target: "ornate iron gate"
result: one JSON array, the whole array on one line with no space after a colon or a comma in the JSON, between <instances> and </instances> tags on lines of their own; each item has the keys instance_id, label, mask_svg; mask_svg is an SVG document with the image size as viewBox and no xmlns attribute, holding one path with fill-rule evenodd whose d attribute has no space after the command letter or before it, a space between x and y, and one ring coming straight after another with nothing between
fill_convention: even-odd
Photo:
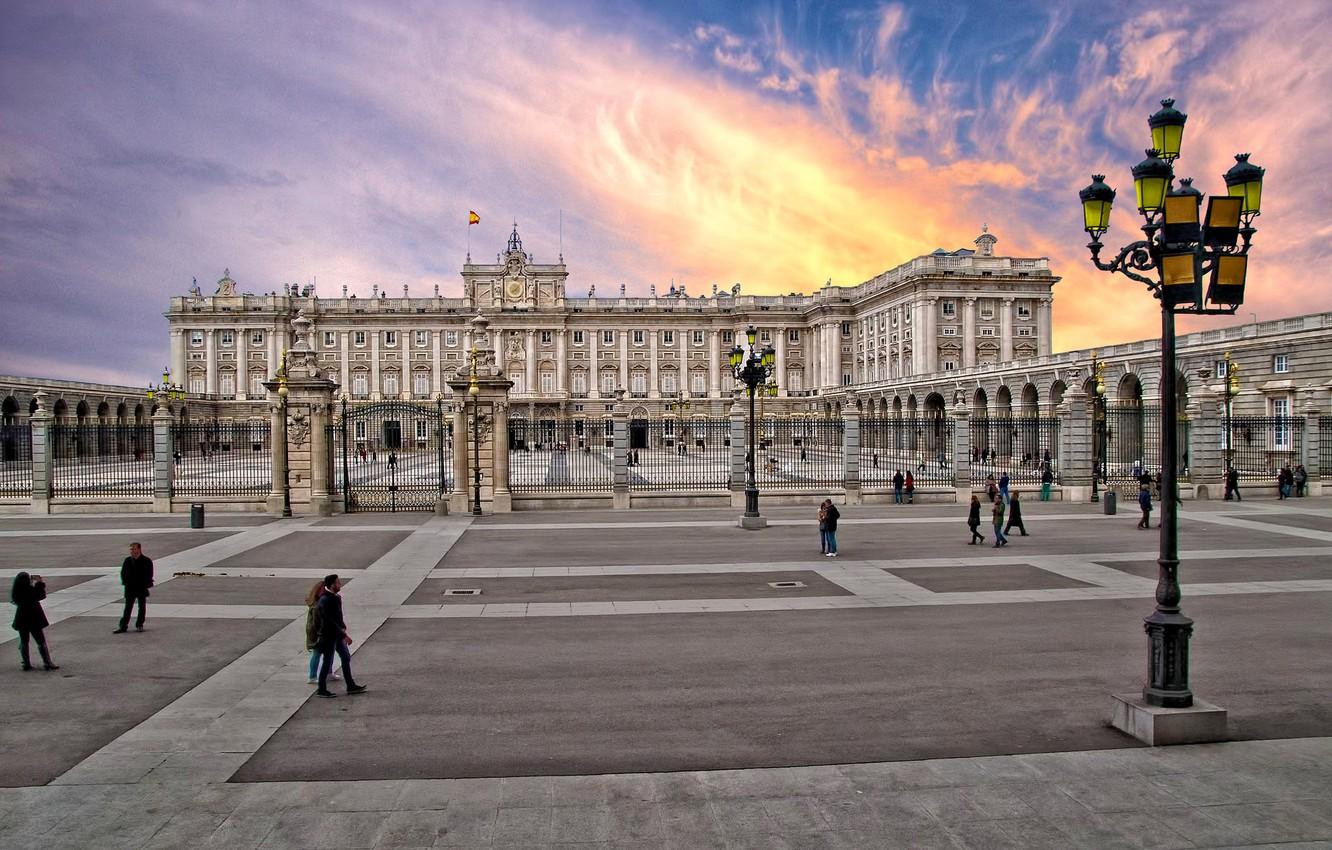
<instances>
[{"instance_id":1,"label":"ornate iron gate","mask_svg":"<svg viewBox=\"0 0 1332 850\"><path fill-rule=\"evenodd\" d=\"M433 511L438 503L454 486L451 478L453 443L441 400L420 403L389 401L350 406L344 398L339 419L334 429L334 457L340 468L341 490L345 512Z\"/></svg>"}]
</instances>

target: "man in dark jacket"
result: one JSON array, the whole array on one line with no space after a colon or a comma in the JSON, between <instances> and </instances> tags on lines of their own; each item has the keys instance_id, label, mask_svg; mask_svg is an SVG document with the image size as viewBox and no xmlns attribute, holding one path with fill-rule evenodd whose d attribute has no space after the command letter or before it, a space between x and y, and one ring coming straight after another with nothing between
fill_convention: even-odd
<instances>
[{"instance_id":1,"label":"man in dark jacket","mask_svg":"<svg viewBox=\"0 0 1332 850\"><path fill-rule=\"evenodd\" d=\"M316 695L327 698L336 696L327 689L327 680L332 670L334 653L339 657L348 695L365 692L366 687L355 682L351 668L349 646L353 641L347 633L342 611L342 601L339 594L342 584L337 574L330 574L324 578L325 591L319 598L315 606L316 635L315 648L322 656Z\"/></svg>"},{"instance_id":2,"label":"man in dark jacket","mask_svg":"<svg viewBox=\"0 0 1332 850\"><path fill-rule=\"evenodd\" d=\"M139 542L134 542L129 545L129 557L124 559L121 569L121 579L124 590L125 603L123 613L118 626L113 633L125 633L135 604L138 603L138 612L135 625L138 632L143 630L146 614L146 600L149 595L149 588L154 585L153 564L152 560L143 554Z\"/></svg>"}]
</instances>

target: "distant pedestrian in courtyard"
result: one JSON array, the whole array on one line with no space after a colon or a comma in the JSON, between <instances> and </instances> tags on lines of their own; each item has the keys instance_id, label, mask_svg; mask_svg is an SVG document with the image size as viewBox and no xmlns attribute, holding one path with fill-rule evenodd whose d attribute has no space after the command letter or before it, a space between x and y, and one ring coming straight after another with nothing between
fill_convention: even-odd
<instances>
[{"instance_id":1,"label":"distant pedestrian in courtyard","mask_svg":"<svg viewBox=\"0 0 1332 850\"><path fill-rule=\"evenodd\" d=\"M351 668L349 647L353 640L347 633L340 594L342 584L337 574L330 574L323 579L324 590L316 603L316 648L322 656L316 695L327 698L336 696L327 689L327 682L332 671L334 654L340 659L348 695L365 692L366 687L355 682Z\"/></svg>"},{"instance_id":2,"label":"distant pedestrian in courtyard","mask_svg":"<svg viewBox=\"0 0 1332 850\"><path fill-rule=\"evenodd\" d=\"M322 655L317 649L317 617L316 608L318 600L323 594L325 589L323 580L318 580L306 595L307 612L306 633L306 647L310 654L308 669L308 684L314 684L318 683L318 672ZM335 671L330 675L330 679L336 680L340 678L339 672Z\"/></svg>"},{"instance_id":3,"label":"distant pedestrian in courtyard","mask_svg":"<svg viewBox=\"0 0 1332 850\"><path fill-rule=\"evenodd\" d=\"M969 545L974 545L978 543L983 544L985 539L978 531L981 521L980 513L981 507L979 497L973 493L971 500L969 509L968 524L971 534Z\"/></svg>"},{"instance_id":4,"label":"distant pedestrian in courtyard","mask_svg":"<svg viewBox=\"0 0 1332 850\"><path fill-rule=\"evenodd\" d=\"M877 469L879 465L879 457L877 452L872 454L872 466Z\"/></svg>"},{"instance_id":5,"label":"distant pedestrian in courtyard","mask_svg":"<svg viewBox=\"0 0 1332 850\"><path fill-rule=\"evenodd\" d=\"M914 499L915 481L912 473L909 469L906 474L904 485L904 489L906 500L908 504L914 504Z\"/></svg>"},{"instance_id":6,"label":"distant pedestrian in courtyard","mask_svg":"<svg viewBox=\"0 0 1332 850\"><path fill-rule=\"evenodd\" d=\"M986 476L986 499L987 503L993 503L995 499L999 497L999 490L992 472Z\"/></svg>"},{"instance_id":7,"label":"distant pedestrian in courtyard","mask_svg":"<svg viewBox=\"0 0 1332 850\"><path fill-rule=\"evenodd\" d=\"M1224 500L1228 501L1231 500L1242 501L1239 484L1239 475L1237 470L1232 466L1227 471L1225 475L1225 487Z\"/></svg>"},{"instance_id":8,"label":"distant pedestrian in courtyard","mask_svg":"<svg viewBox=\"0 0 1332 850\"><path fill-rule=\"evenodd\" d=\"M1048 462L1044 463L1041 475L1041 484L1040 501L1048 502L1051 498L1051 488L1054 481L1054 476Z\"/></svg>"},{"instance_id":9,"label":"distant pedestrian in courtyard","mask_svg":"<svg viewBox=\"0 0 1332 850\"><path fill-rule=\"evenodd\" d=\"M1294 483L1294 476L1289 464L1282 467L1278 474L1277 481L1278 485L1279 499L1288 499L1293 495Z\"/></svg>"},{"instance_id":10,"label":"distant pedestrian in courtyard","mask_svg":"<svg viewBox=\"0 0 1332 850\"><path fill-rule=\"evenodd\" d=\"M838 520L841 514L830 499L825 499L819 509L819 522L824 542L824 556L829 557L836 557L838 552L836 535Z\"/></svg>"},{"instance_id":11,"label":"distant pedestrian in courtyard","mask_svg":"<svg viewBox=\"0 0 1332 850\"><path fill-rule=\"evenodd\" d=\"M992 522L995 538L994 548L998 548L1002 546L1007 545L1008 541L1003 529L1005 518L1005 504L1003 499L997 496L993 501L991 510L992 514Z\"/></svg>"},{"instance_id":12,"label":"distant pedestrian in courtyard","mask_svg":"<svg viewBox=\"0 0 1332 850\"><path fill-rule=\"evenodd\" d=\"M124 590L124 607L121 619L114 633L126 633L130 617L137 602L138 610L135 627L138 632L143 630L146 617L146 601L150 593L149 589L154 585L153 564L152 560L143 554L141 546L137 541L129 545L129 556L122 562L121 579Z\"/></svg>"},{"instance_id":13,"label":"distant pedestrian in courtyard","mask_svg":"<svg viewBox=\"0 0 1332 850\"><path fill-rule=\"evenodd\" d=\"M1306 494L1306 489L1308 477L1306 469L1302 464L1298 464L1293 471L1293 477L1296 497L1304 497Z\"/></svg>"},{"instance_id":14,"label":"distant pedestrian in courtyard","mask_svg":"<svg viewBox=\"0 0 1332 850\"><path fill-rule=\"evenodd\" d=\"M1028 536L1022 517L1019 493L1014 492L1010 495L1008 507L1008 518L1004 530L1006 535L1014 527L1018 528L1022 536Z\"/></svg>"},{"instance_id":15,"label":"distant pedestrian in courtyard","mask_svg":"<svg viewBox=\"0 0 1332 850\"><path fill-rule=\"evenodd\" d=\"M1138 497L1139 506L1142 512L1142 517L1136 527L1143 529L1150 528L1150 516L1152 509L1152 504L1151 493L1149 487L1141 484Z\"/></svg>"},{"instance_id":16,"label":"distant pedestrian in courtyard","mask_svg":"<svg viewBox=\"0 0 1332 850\"><path fill-rule=\"evenodd\" d=\"M894 489L894 504L903 504L903 490L905 479L900 469L898 469L893 477L892 481Z\"/></svg>"},{"instance_id":17,"label":"distant pedestrian in courtyard","mask_svg":"<svg viewBox=\"0 0 1332 850\"><path fill-rule=\"evenodd\" d=\"M802 446L800 453L800 459L802 462L807 460L807 453L806 449Z\"/></svg>"},{"instance_id":18,"label":"distant pedestrian in courtyard","mask_svg":"<svg viewBox=\"0 0 1332 850\"><path fill-rule=\"evenodd\" d=\"M20 571L15 575L11 591L11 602L16 608L12 627L18 632L21 669L27 671L35 669L30 662L30 640L36 643L45 670L56 670L60 668L52 661L43 631L49 624L40 601L46 598L46 585L41 576Z\"/></svg>"},{"instance_id":19,"label":"distant pedestrian in courtyard","mask_svg":"<svg viewBox=\"0 0 1332 850\"><path fill-rule=\"evenodd\" d=\"M1000 496L1007 505L1010 499L1009 491L1010 483L1010 479L1007 471L1003 471L998 481L998 490Z\"/></svg>"}]
</instances>

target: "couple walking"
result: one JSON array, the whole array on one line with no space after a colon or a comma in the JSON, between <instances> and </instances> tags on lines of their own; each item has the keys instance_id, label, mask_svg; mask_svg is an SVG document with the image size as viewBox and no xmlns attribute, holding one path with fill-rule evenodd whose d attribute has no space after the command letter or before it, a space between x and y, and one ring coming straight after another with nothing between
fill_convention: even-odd
<instances>
[{"instance_id":1,"label":"couple walking","mask_svg":"<svg viewBox=\"0 0 1332 850\"><path fill-rule=\"evenodd\" d=\"M1016 492L1009 494L1007 507L1002 495L997 491L991 499L991 520L995 537L994 548L1008 545L1007 533L1016 526L1023 536L1028 536L1021 514L1021 499ZM969 545L985 542L985 537L977 531L981 523L981 503L979 497L973 494L971 498L968 521L971 534ZM1006 506L1008 511L1007 522L1005 522Z\"/></svg>"},{"instance_id":2,"label":"couple walking","mask_svg":"<svg viewBox=\"0 0 1332 850\"><path fill-rule=\"evenodd\" d=\"M346 629L340 594L342 583L336 574L329 574L307 594L306 644L310 653L309 672L311 683L317 682L316 696L330 698L337 696L326 688L329 678L338 678L332 673L334 653L339 657L348 695L366 692L366 687L355 682L351 669L349 647L353 641ZM319 670L316 677L316 663Z\"/></svg>"},{"instance_id":3,"label":"couple walking","mask_svg":"<svg viewBox=\"0 0 1332 850\"><path fill-rule=\"evenodd\" d=\"M836 537L837 525L840 513L830 499L825 499L821 504L818 511L818 521L822 554L826 557L837 557L837 542Z\"/></svg>"}]
</instances>

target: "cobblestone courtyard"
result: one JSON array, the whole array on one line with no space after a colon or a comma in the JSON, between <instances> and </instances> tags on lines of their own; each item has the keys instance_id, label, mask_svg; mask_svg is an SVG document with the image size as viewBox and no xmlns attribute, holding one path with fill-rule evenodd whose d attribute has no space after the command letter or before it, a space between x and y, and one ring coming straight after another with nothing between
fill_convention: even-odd
<instances>
[{"instance_id":1,"label":"cobblestone courtyard","mask_svg":"<svg viewBox=\"0 0 1332 850\"><path fill-rule=\"evenodd\" d=\"M929 505L844 508L838 560L820 558L811 509L772 508L765 532L740 532L730 511L541 512L480 518L369 514L287 520L215 513L201 532L177 516L0 517L4 580L23 569L48 578L49 639L61 671L20 673L16 658L0 669L0 846L300 848L525 847L1158 847L1327 846L1332 840L1332 707L1332 499L1185 504L1180 525L1185 612L1196 620L1191 678L1195 693L1230 710L1231 743L1150 749L1106 726L1112 694L1140 689L1145 668L1142 618L1153 609L1156 534L1135 530L1136 512L1103 517L1092 505L1026 502L1028 531L1005 549L966 546L965 509ZM325 572L342 574L356 673L371 689L363 696L314 701L306 676L304 592ZM131 539L157 562L146 632L111 635L120 611L118 565Z\"/></svg>"}]
</instances>

